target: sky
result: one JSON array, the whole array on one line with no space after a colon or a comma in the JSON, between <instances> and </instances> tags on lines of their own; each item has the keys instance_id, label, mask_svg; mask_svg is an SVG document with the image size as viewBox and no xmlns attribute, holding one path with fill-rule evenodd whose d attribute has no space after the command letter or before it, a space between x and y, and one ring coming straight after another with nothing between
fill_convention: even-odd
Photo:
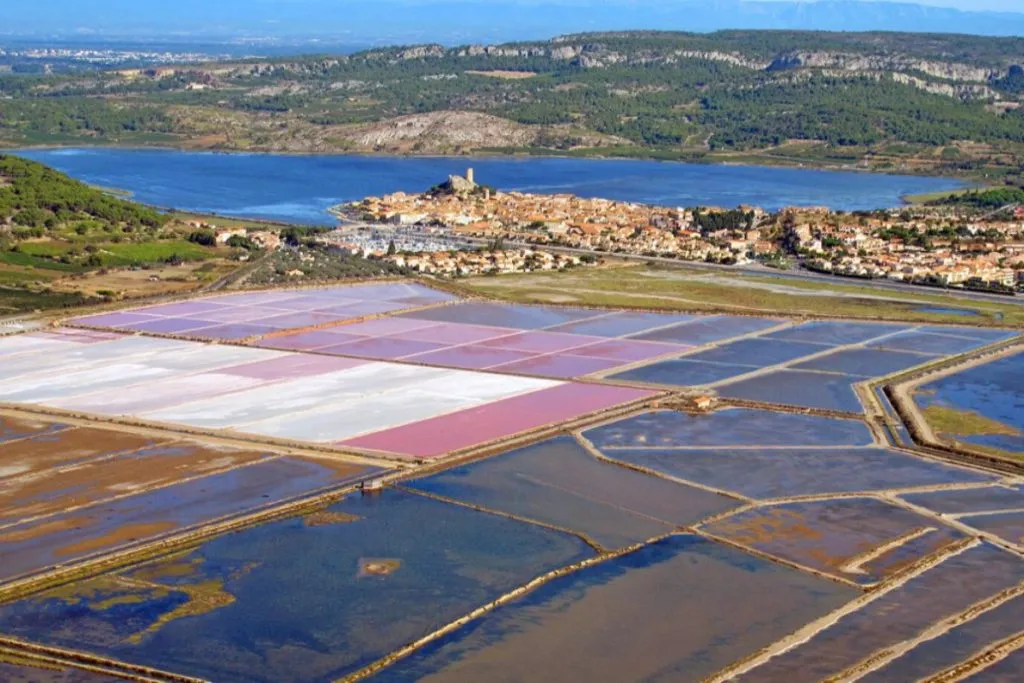
<instances>
[{"instance_id":1,"label":"sky","mask_svg":"<svg viewBox=\"0 0 1024 683\"><path fill-rule=\"evenodd\" d=\"M728 28L770 28L834 30L890 30L956 32L1011 36L1024 35L1024 0L831 0L828 8L813 0L176 0L168 2L145 0L0 0L0 36L9 35L156 37L163 36L194 40L207 36L239 38L246 36L280 39L345 36L365 43L462 42L497 42L546 38L561 34L592 30L647 29L710 31ZM1016 15L983 14L1010 11ZM466 11L468 5L479 7L479 11Z\"/></svg>"},{"instance_id":2,"label":"sky","mask_svg":"<svg viewBox=\"0 0 1024 683\"><path fill-rule=\"evenodd\" d=\"M965 11L990 11L1013 12L1024 12L1024 0L918 0L914 2L910 0L913 4L917 4L958 9ZM909 0L869 0L876 2L898 2L905 3ZM757 0L764 2L784 1L789 3L793 0ZM288 0L271 0L275 1L290 1Z\"/></svg>"}]
</instances>

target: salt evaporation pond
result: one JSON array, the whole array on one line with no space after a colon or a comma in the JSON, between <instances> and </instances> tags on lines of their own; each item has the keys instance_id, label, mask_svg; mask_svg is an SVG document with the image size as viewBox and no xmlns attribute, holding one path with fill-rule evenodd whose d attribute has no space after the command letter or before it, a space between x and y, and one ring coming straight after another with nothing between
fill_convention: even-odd
<instances>
[{"instance_id":1,"label":"salt evaporation pond","mask_svg":"<svg viewBox=\"0 0 1024 683\"><path fill-rule=\"evenodd\" d=\"M1016 435L1002 434L948 435L961 441L1011 452L1024 453L1024 352L972 367L919 388L915 395L915 400L920 407L938 406L981 415L1017 431Z\"/></svg>"},{"instance_id":2,"label":"salt evaporation pond","mask_svg":"<svg viewBox=\"0 0 1024 683\"><path fill-rule=\"evenodd\" d=\"M592 549L576 537L396 490L377 496L354 496L319 512L256 527L207 542L191 552L47 592L0 607L0 632L38 642L75 648L223 683L333 680L350 673L460 617L544 573L594 556Z\"/></svg>"}]
</instances>

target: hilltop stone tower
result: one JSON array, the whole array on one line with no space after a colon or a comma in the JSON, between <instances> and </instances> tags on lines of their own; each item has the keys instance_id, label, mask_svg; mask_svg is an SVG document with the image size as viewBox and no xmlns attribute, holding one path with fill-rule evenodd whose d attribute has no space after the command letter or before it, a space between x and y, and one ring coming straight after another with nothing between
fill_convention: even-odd
<instances>
[{"instance_id":1,"label":"hilltop stone tower","mask_svg":"<svg viewBox=\"0 0 1024 683\"><path fill-rule=\"evenodd\" d=\"M471 185L475 185L474 174L474 168L468 168L466 174L465 178Z\"/></svg>"}]
</instances>

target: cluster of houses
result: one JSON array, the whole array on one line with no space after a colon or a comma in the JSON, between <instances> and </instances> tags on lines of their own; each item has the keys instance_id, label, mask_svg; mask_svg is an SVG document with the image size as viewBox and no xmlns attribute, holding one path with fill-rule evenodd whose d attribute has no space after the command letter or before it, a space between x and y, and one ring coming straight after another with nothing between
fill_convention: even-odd
<instances>
[{"instance_id":1,"label":"cluster of houses","mask_svg":"<svg viewBox=\"0 0 1024 683\"><path fill-rule=\"evenodd\" d=\"M377 225L387 224L398 230L484 240L507 238L518 243L578 248L582 250L733 264L758 260L773 263L788 255L798 256L807 267L828 273L865 278L884 278L911 283L1007 291L1024 287L1024 210L982 217L951 207L928 207L866 213L842 213L823 208L793 208L770 214L756 208L741 207L737 210L671 208L569 195L537 195L518 192L499 192L474 184L471 172L466 178L454 177L438 189L422 194L398 193L366 199L344 206L344 215Z\"/></svg>"},{"instance_id":2,"label":"cluster of houses","mask_svg":"<svg viewBox=\"0 0 1024 683\"><path fill-rule=\"evenodd\" d=\"M955 212L920 209L910 215L904 210L858 217L819 210L790 211L781 218L785 226L784 239L791 249L806 256L805 264L810 268L834 274L868 278L881 278L917 284L1010 291L1024 286L1024 215L995 220L974 221Z\"/></svg>"},{"instance_id":3,"label":"cluster of houses","mask_svg":"<svg viewBox=\"0 0 1024 683\"><path fill-rule=\"evenodd\" d=\"M614 253L625 253L727 263L743 263L752 255L772 253L777 248L762 237L762 232L752 225L707 232L698 225L694 211L597 198L584 198L568 194L540 195L517 192L471 191L478 187L470 180L455 178L460 191L411 194L400 192L379 197L370 197L343 207L342 214L351 219L406 228L419 227L424 233L441 229L448 235L492 240L502 235L537 245L550 245ZM755 216L754 225L768 216L758 209L748 209Z\"/></svg>"},{"instance_id":4,"label":"cluster of houses","mask_svg":"<svg viewBox=\"0 0 1024 683\"><path fill-rule=\"evenodd\" d=\"M421 273L447 277L459 277L480 275L546 271L559 271L584 265L584 261L578 256L556 254L534 249L525 249L436 252L405 254L399 253L378 257L397 266Z\"/></svg>"},{"instance_id":5,"label":"cluster of houses","mask_svg":"<svg viewBox=\"0 0 1024 683\"><path fill-rule=\"evenodd\" d=\"M276 232L268 230L258 231L252 231L243 227L222 227L202 221L191 220L186 222L190 228L201 230L209 230L214 234L217 245L223 246L228 244L232 237L239 237L248 239L262 249L270 251L277 249L281 243L280 237Z\"/></svg>"}]
</instances>

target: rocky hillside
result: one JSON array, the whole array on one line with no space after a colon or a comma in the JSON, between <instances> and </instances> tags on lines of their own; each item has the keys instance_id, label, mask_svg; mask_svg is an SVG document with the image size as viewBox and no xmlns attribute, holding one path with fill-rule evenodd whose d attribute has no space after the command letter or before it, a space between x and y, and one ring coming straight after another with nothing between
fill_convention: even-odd
<instances>
[{"instance_id":1,"label":"rocky hillside","mask_svg":"<svg viewBox=\"0 0 1024 683\"><path fill-rule=\"evenodd\" d=\"M374 123L362 124L339 130L339 134L351 142L354 148L364 151L380 151L396 153L451 154L491 148L504 148L531 147L559 142L567 147L592 147L622 143L626 141L610 136L604 136L566 126L548 126L526 125L495 116L475 112L441 111L429 113L409 115Z\"/></svg>"}]
</instances>

